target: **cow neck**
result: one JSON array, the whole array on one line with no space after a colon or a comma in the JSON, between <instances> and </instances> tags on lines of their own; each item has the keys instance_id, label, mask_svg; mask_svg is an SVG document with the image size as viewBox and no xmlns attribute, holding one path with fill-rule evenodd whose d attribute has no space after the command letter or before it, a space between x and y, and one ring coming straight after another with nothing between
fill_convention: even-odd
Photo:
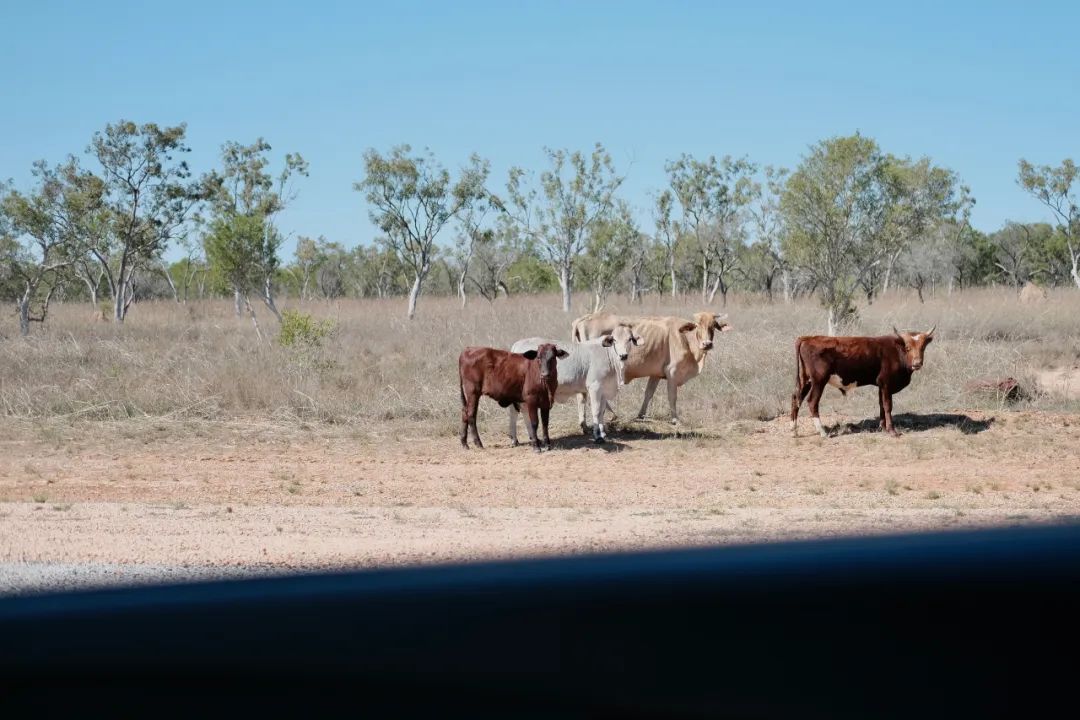
<instances>
[{"instance_id":1,"label":"cow neck","mask_svg":"<svg viewBox=\"0 0 1080 720\"><path fill-rule=\"evenodd\" d=\"M625 362L620 367L620 362L614 346L610 346L605 348L607 352L607 357L610 367L614 372L619 386L623 386L626 384L625 375Z\"/></svg>"}]
</instances>

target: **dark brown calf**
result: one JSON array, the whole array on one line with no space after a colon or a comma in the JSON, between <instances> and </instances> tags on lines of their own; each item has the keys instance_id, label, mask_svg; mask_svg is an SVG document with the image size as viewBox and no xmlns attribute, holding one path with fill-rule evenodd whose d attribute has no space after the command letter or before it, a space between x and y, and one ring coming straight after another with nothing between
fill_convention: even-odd
<instances>
[{"instance_id":1,"label":"dark brown calf","mask_svg":"<svg viewBox=\"0 0 1080 720\"><path fill-rule=\"evenodd\" d=\"M827 437L819 419L819 401L826 385L833 384L845 392L854 386L877 385L879 393L880 425L887 432L895 436L900 434L893 428L892 411L892 395L908 385L914 371L922 367L925 348L932 341L934 329L926 333L899 332L894 328L894 335L878 337L851 337L805 336L796 340L797 375L791 410L792 432L797 434L798 410L809 393L809 408L816 428L822 437Z\"/></svg>"},{"instance_id":2,"label":"dark brown calf","mask_svg":"<svg viewBox=\"0 0 1080 720\"><path fill-rule=\"evenodd\" d=\"M459 375L462 405L462 424L460 438L463 448L468 448L467 436L470 429L475 446L482 448L476 424L476 417L480 395L486 395L497 401L501 407L525 405L527 414L526 423L530 439L536 452L540 452L542 446L537 436L538 410L543 424L544 443L549 450L552 445L548 434L549 416L558 382L557 375L557 358L566 357L568 353L552 344L541 344L537 349L520 354L488 347L466 347L459 356Z\"/></svg>"}]
</instances>

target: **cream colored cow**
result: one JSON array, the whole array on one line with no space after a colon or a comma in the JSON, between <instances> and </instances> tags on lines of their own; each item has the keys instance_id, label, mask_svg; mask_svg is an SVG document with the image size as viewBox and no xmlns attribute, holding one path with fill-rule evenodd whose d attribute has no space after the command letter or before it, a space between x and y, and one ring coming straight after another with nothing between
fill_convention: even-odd
<instances>
[{"instance_id":1,"label":"cream colored cow","mask_svg":"<svg viewBox=\"0 0 1080 720\"><path fill-rule=\"evenodd\" d=\"M714 346L715 333L729 331L732 327L724 321L726 315L718 316L710 312L695 313L693 322L677 317L628 317L605 313L586 315L574 321L571 329L575 340L586 340L604 335L620 324L630 324L641 339L640 345L632 350L624 365L624 376L626 384L637 378L649 378L638 419L643 419L660 380L666 380L669 406L673 424L678 424L677 397L678 388L700 373L708 353ZM578 403L584 402L584 398L579 396Z\"/></svg>"}]
</instances>

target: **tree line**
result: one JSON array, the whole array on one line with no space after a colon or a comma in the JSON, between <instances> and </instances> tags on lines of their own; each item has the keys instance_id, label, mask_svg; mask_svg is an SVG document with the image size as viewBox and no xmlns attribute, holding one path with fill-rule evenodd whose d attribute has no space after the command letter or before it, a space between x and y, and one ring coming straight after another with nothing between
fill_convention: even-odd
<instances>
[{"instance_id":1,"label":"tree line","mask_svg":"<svg viewBox=\"0 0 1080 720\"><path fill-rule=\"evenodd\" d=\"M633 304L649 294L699 293L703 303L725 303L732 289L788 301L799 295L817 295L827 312L830 332L838 332L857 316L857 305L893 288L907 287L919 295L990 284L1080 285L1080 221L1075 192L1077 168L1069 158L1057 166L1037 166L1019 159L1016 183L1050 210L1053 222L1009 223L987 234L970 226L974 197L955 172L929 159L890 155L864 134L830 138L813 145L793 170L759 165L747 157L682 155L665 163L667 185L652 197L648 208L634 208L619 194L625 178L601 143L586 152L547 148L540 172L513 166L503 184L492 180L488 161L475 154L453 174L428 151L416 152L408 145L365 152L356 187L380 233L370 244L349 247L322 237L298 236L292 258L283 258L278 216L295 198L310 166L298 152L276 157L263 138L251 144L224 143L217 168L196 178L187 162L186 127L120 121L93 135L82 159L73 154L59 164L35 163L30 187L0 186L0 293L15 304L21 333L45 319L53 299L88 300L119 324L136 301L158 296L184 303L193 298L232 296L237 315L247 314L260 334L256 306L280 321L278 298L407 297L407 316L414 317L422 294L457 294L464 306L471 295L493 302L501 295L560 290L563 310L570 313L574 291L588 291L596 310L620 292ZM168 251L183 258L167 263Z\"/></svg>"}]
</instances>

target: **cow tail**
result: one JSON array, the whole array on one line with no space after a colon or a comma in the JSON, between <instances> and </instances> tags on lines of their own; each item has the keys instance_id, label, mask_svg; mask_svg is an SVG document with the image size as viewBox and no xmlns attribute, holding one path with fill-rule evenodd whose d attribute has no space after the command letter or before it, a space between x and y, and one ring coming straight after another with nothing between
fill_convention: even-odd
<instances>
[{"instance_id":1,"label":"cow tail","mask_svg":"<svg viewBox=\"0 0 1080 720\"><path fill-rule=\"evenodd\" d=\"M797 339L795 344L796 364L797 367L795 392L800 394L808 381L808 377L801 353L801 349L802 339Z\"/></svg>"},{"instance_id":2,"label":"cow tail","mask_svg":"<svg viewBox=\"0 0 1080 720\"><path fill-rule=\"evenodd\" d=\"M573 321L572 326L571 340L577 342L581 342L580 331L580 318Z\"/></svg>"}]
</instances>

